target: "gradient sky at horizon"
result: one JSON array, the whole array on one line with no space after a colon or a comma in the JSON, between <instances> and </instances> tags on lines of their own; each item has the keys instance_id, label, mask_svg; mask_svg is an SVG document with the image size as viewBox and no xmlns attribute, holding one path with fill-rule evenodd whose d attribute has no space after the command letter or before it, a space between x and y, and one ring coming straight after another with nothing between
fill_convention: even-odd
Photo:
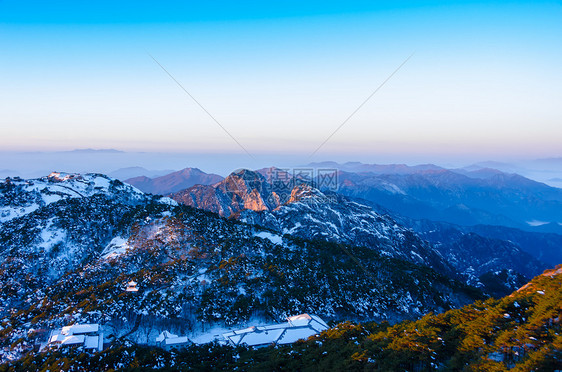
<instances>
[{"instance_id":1,"label":"gradient sky at horizon","mask_svg":"<svg viewBox=\"0 0 562 372\"><path fill-rule=\"evenodd\" d=\"M150 52L250 153L311 154L365 98L413 52L412 58L311 160L322 160L333 156L366 154L486 157L490 158L562 156L562 71L562 2L403 1L299 2L239 2L55 1L51 2L0 0L0 125L2 129L0 148L5 151L68 150L79 148L111 148L130 151L207 152L240 153L240 149L148 56Z\"/></svg>"}]
</instances>

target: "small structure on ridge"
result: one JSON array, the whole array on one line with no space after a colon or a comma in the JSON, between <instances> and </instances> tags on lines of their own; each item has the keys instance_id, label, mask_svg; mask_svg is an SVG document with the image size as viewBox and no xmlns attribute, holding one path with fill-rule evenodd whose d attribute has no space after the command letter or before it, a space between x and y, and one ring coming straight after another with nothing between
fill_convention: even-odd
<instances>
[{"instance_id":1,"label":"small structure on ridge","mask_svg":"<svg viewBox=\"0 0 562 372\"><path fill-rule=\"evenodd\" d=\"M127 286L126 289L127 292L136 292L138 291L137 284L135 281L130 281Z\"/></svg>"}]
</instances>

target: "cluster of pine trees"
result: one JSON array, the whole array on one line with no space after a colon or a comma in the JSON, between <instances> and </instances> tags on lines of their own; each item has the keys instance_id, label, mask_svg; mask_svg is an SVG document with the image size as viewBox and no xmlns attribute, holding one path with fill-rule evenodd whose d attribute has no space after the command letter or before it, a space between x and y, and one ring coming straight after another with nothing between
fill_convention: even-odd
<instances>
[{"instance_id":1,"label":"cluster of pine trees","mask_svg":"<svg viewBox=\"0 0 562 372\"><path fill-rule=\"evenodd\" d=\"M318 335L288 346L272 346L260 349L236 348L215 344L195 345L183 350L171 351L122 343L92 355L76 350L59 351L28 356L14 363L0 366L0 371L61 370L87 371L94 367L98 370L139 370L149 369L172 370L243 370L252 371L275 370L305 370L442 371L553 371L562 368L562 264L555 269L546 271L521 289L502 299L490 299L437 315L429 314L416 321L405 321L392 325L388 323L340 323Z\"/></svg>"}]
</instances>

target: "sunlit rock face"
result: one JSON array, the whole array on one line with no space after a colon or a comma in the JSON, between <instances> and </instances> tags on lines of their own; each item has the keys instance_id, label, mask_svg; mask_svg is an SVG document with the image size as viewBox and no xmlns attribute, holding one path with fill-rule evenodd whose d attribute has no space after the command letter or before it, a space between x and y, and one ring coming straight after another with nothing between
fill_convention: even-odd
<instances>
[{"instance_id":1,"label":"sunlit rock face","mask_svg":"<svg viewBox=\"0 0 562 372\"><path fill-rule=\"evenodd\" d=\"M498 272L512 268L522 276L531 277L542 270L541 264L509 242L483 238L475 234L462 234L454 236L447 232L447 241L431 239L433 243L421 238L413 231L407 228L396 217L375 210L363 200L356 200L342 195L320 190L306 183L293 179L281 185L268 175L280 173L278 169L260 172L241 170L233 173L224 180L213 186L196 186L171 196L177 201L198 208L218 213L225 217L235 218L249 224L262 226L282 234L288 234L301 238L328 241L368 247L384 255L431 267L447 275L459 274L470 285L483 286L479 277L489 272ZM509 293L515 286L510 284L504 293ZM499 280L495 277L485 279L489 282ZM506 274L505 282L512 276Z\"/></svg>"},{"instance_id":2,"label":"sunlit rock face","mask_svg":"<svg viewBox=\"0 0 562 372\"><path fill-rule=\"evenodd\" d=\"M257 212L274 210L288 200L291 190L290 188L284 189L278 189L261 174L253 171L242 169L231 174L221 182L211 186L198 185L170 195L176 200L184 204L198 208L208 210L219 214L224 217L229 217L240 213L245 210L249 210Z\"/></svg>"},{"instance_id":3,"label":"sunlit rock face","mask_svg":"<svg viewBox=\"0 0 562 372\"><path fill-rule=\"evenodd\" d=\"M362 205L335 194L325 193L307 183L294 181L283 185L273 182L258 172L241 170L231 174L224 180L212 186L204 186L198 185L178 193L172 194L172 198L181 203L218 213L225 217L232 217L247 223L263 226L283 234L288 234L307 239L315 239L369 247L387 256L408 260L414 263L432 267L443 273L451 274L452 270L440 255L430 246L416 237L410 230L396 224L392 218L378 214L368 206Z\"/></svg>"}]
</instances>

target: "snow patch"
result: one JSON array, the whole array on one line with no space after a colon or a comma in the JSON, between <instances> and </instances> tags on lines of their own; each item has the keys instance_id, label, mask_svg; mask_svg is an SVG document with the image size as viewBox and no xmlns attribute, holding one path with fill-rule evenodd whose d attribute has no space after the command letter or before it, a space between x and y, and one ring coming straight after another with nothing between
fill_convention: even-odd
<instances>
[{"instance_id":1,"label":"snow patch","mask_svg":"<svg viewBox=\"0 0 562 372\"><path fill-rule=\"evenodd\" d=\"M48 252L52 250L52 248L58 244L63 242L66 238L66 231L59 228L53 227L53 219L49 220L47 225L41 232L41 238L42 242L38 246Z\"/></svg>"},{"instance_id":2,"label":"snow patch","mask_svg":"<svg viewBox=\"0 0 562 372\"><path fill-rule=\"evenodd\" d=\"M396 185L392 183L384 182L382 185L383 189L390 192L390 193L395 194L406 195L406 193Z\"/></svg>"},{"instance_id":3,"label":"snow patch","mask_svg":"<svg viewBox=\"0 0 562 372\"><path fill-rule=\"evenodd\" d=\"M39 208L39 204L33 204L23 207L15 207L9 206L0 208L0 223L3 223L19 217L24 216L28 214L33 212Z\"/></svg>"},{"instance_id":4,"label":"snow patch","mask_svg":"<svg viewBox=\"0 0 562 372\"><path fill-rule=\"evenodd\" d=\"M116 258L124 254L130 247L128 244L127 239L120 237L114 237L111 241L104 249L101 254L103 259L107 260Z\"/></svg>"},{"instance_id":5,"label":"snow patch","mask_svg":"<svg viewBox=\"0 0 562 372\"><path fill-rule=\"evenodd\" d=\"M163 197L158 200L159 203L172 206L178 206L179 204L174 200L168 197Z\"/></svg>"},{"instance_id":6,"label":"snow patch","mask_svg":"<svg viewBox=\"0 0 562 372\"><path fill-rule=\"evenodd\" d=\"M260 237L258 238L266 239L270 240L273 244L282 244L283 241L281 236L267 232L260 232L253 235L256 237Z\"/></svg>"},{"instance_id":7,"label":"snow patch","mask_svg":"<svg viewBox=\"0 0 562 372\"><path fill-rule=\"evenodd\" d=\"M549 223L549 222L537 220L533 220L529 221L526 221L527 224L534 227L545 225Z\"/></svg>"}]
</instances>

